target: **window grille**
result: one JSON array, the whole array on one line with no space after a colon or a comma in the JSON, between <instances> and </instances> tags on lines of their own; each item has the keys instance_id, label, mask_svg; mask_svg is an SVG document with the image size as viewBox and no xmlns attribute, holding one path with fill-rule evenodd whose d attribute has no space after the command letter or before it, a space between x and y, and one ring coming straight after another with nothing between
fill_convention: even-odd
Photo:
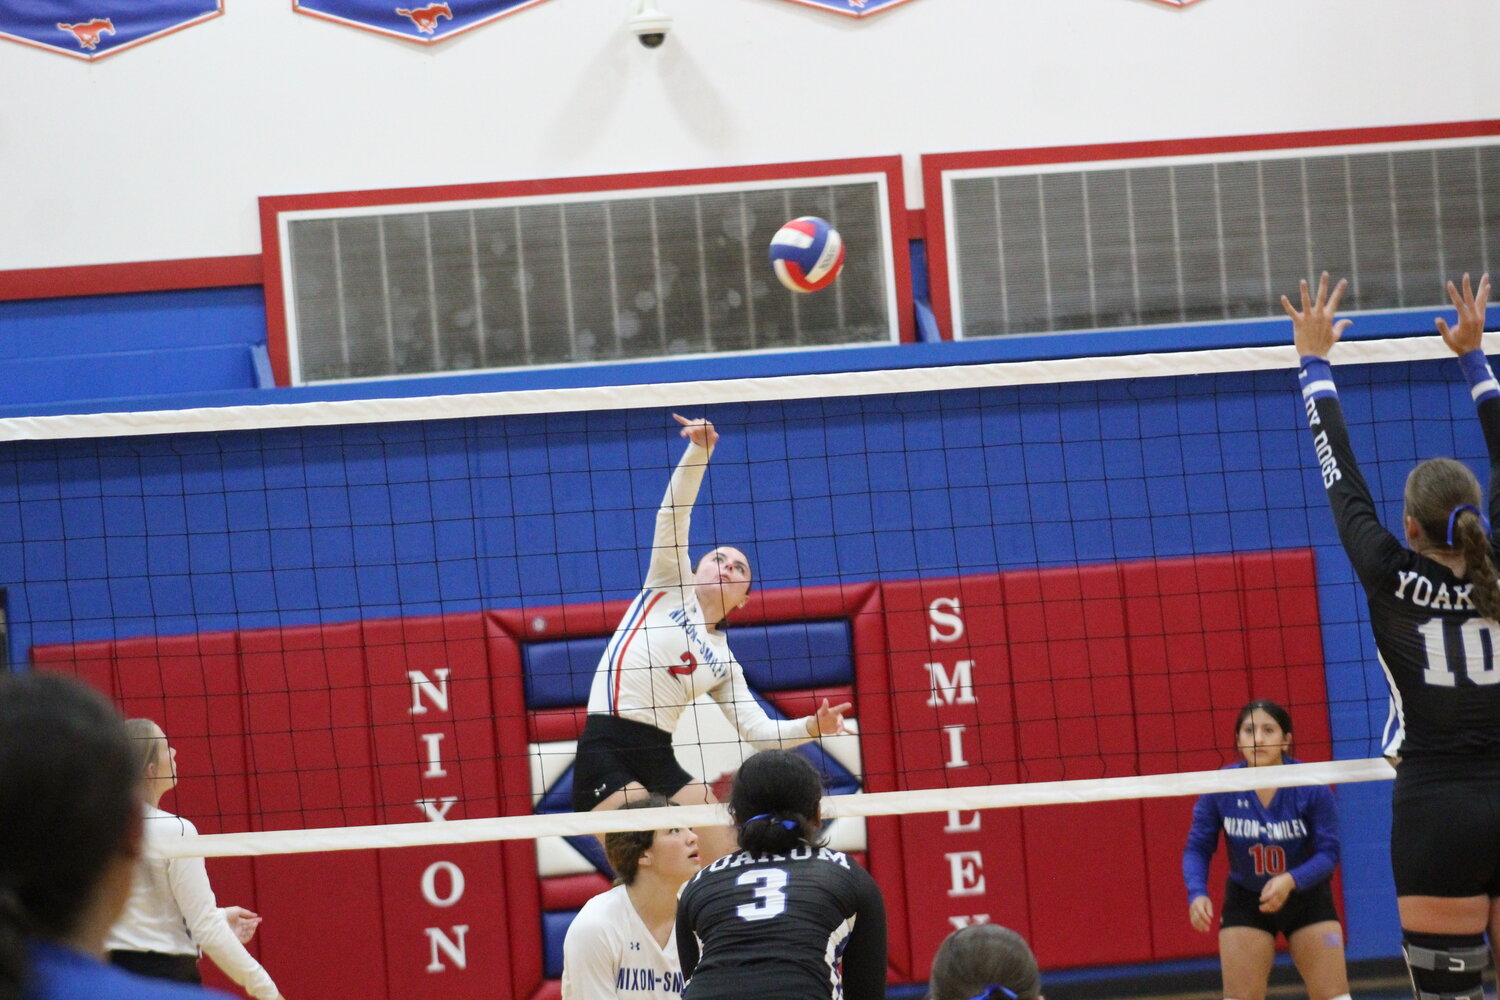
<instances>
[{"instance_id":1,"label":"window grille","mask_svg":"<svg viewBox=\"0 0 1500 1000\"><path fill-rule=\"evenodd\" d=\"M947 223L955 337L978 338L1056 331L1280 317L1279 296L1322 269L1351 280L1345 309L1372 310L1445 305L1444 281L1460 273L1489 270L1492 248L1500 252L1500 145L1472 141L1462 145L1240 155L1057 166L953 171L946 176Z\"/></svg>"},{"instance_id":2,"label":"window grille","mask_svg":"<svg viewBox=\"0 0 1500 1000\"><path fill-rule=\"evenodd\" d=\"M900 337L894 297L887 178L876 174L667 189L617 191L282 212L279 216L291 381L301 383L892 342ZM780 287L765 255L772 235L788 219L802 215L823 216L839 229L849 250L844 270L836 284L815 295L798 295Z\"/></svg>"}]
</instances>

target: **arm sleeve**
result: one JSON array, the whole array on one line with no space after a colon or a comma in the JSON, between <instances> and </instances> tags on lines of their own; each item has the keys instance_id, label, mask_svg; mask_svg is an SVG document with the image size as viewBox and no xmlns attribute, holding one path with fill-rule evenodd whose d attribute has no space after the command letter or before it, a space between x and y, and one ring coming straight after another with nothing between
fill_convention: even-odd
<instances>
[{"instance_id":1,"label":"arm sleeve","mask_svg":"<svg viewBox=\"0 0 1500 1000\"><path fill-rule=\"evenodd\" d=\"M709 692L726 718L735 728L744 740L758 750L786 748L809 742L814 738L807 731L806 718L783 720L772 720L754 697L744 679L742 668L737 661L731 660L729 676Z\"/></svg>"},{"instance_id":2,"label":"arm sleeve","mask_svg":"<svg viewBox=\"0 0 1500 1000\"><path fill-rule=\"evenodd\" d=\"M1303 357L1300 380L1316 457L1340 538L1353 567L1366 587L1378 586L1385 570L1401 553L1402 545L1380 522L1372 497L1355 460L1328 362L1323 358Z\"/></svg>"},{"instance_id":3,"label":"arm sleeve","mask_svg":"<svg viewBox=\"0 0 1500 1000\"><path fill-rule=\"evenodd\" d=\"M848 1000L884 1000L887 975L887 924L883 898L873 878L861 869L858 874L863 875L858 889L855 923L843 955L843 995Z\"/></svg>"},{"instance_id":4,"label":"arm sleeve","mask_svg":"<svg viewBox=\"0 0 1500 1000\"><path fill-rule=\"evenodd\" d=\"M1216 799L1211 795L1204 795L1199 797L1194 807L1193 818L1183 855L1182 867L1189 903L1198 897L1208 895L1207 882L1211 860L1219 838L1220 817Z\"/></svg>"},{"instance_id":5,"label":"arm sleeve","mask_svg":"<svg viewBox=\"0 0 1500 1000\"><path fill-rule=\"evenodd\" d=\"M1304 817L1312 840L1313 853L1305 862L1290 871L1298 891L1313 887L1330 878L1340 856L1340 845L1337 809L1331 791L1325 786L1317 786L1308 801Z\"/></svg>"},{"instance_id":6,"label":"arm sleeve","mask_svg":"<svg viewBox=\"0 0 1500 1000\"><path fill-rule=\"evenodd\" d=\"M273 980L233 933L215 899L203 858L174 858L167 861L168 884L195 942L225 974L257 1000L274 1000L281 995Z\"/></svg>"},{"instance_id":7,"label":"arm sleeve","mask_svg":"<svg viewBox=\"0 0 1500 1000\"><path fill-rule=\"evenodd\" d=\"M1489 458L1490 469L1488 506L1490 523L1494 525L1500 517L1500 383L1495 378L1481 349L1460 356L1459 362L1475 402Z\"/></svg>"},{"instance_id":8,"label":"arm sleeve","mask_svg":"<svg viewBox=\"0 0 1500 1000\"><path fill-rule=\"evenodd\" d=\"M675 935L681 972L685 981L691 978L699 958L698 941L693 929L688 907L680 899L677 913Z\"/></svg>"},{"instance_id":9,"label":"arm sleeve","mask_svg":"<svg viewBox=\"0 0 1500 1000\"><path fill-rule=\"evenodd\" d=\"M692 581L693 574L688 554L689 531L692 511L712 452L691 442L672 474L656 518L651 559L644 585L647 589L686 585Z\"/></svg>"},{"instance_id":10,"label":"arm sleeve","mask_svg":"<svg viewBox=\"0 0 1500 1000\"><path fill-rule=\"evenodd\" d=\"M561 983L562 1000L603 1000L616 996L619 946L613 939L609 926L586 919L581 921L576 918L566 933L564 944L564 961Z\"/></svg>"}]
</instances>

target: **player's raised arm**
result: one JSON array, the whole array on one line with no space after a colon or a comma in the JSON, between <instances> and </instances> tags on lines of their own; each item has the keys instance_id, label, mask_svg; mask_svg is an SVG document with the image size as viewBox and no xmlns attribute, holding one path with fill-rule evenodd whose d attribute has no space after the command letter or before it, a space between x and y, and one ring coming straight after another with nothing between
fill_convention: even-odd
<instances>
[{"instance_id":1,"label":"player's raised arm","mask_svg":"<svg viewBox=\"0 0 1500 1000\"><path fill-rule=\"evenodd\" d=\"M679 435L689 442L671 477L656 518L651 558L644 586L648 588L686 585L692 583L694 574L688 551L691 516L711 455L720 436L711 422L702 418L691 419L675 413L672 418L680 425Z\"/></svg>"},{"instance_id":2,"label":"player's raised arm","mask_svg":"<svg viewBox=\"0 0 1500 1000\"><path fill-rule=\"evenodd\" d=\"M1401 543L1380 522L1370 491L1359 470L1348 437L1328 355L1352 321L1336 318L1336 311L1348 284L1342 279L1329 291L1329 274L1324 271L1313 294L1306 279L1300 282L1300 310L1283 295L1280 302L1293 324L1293 340L1300 358L1299 381L1320 474L1342 543L1357 573L1367 586L1376 585L1401 550Z\"/></svg>"}]
</instances>

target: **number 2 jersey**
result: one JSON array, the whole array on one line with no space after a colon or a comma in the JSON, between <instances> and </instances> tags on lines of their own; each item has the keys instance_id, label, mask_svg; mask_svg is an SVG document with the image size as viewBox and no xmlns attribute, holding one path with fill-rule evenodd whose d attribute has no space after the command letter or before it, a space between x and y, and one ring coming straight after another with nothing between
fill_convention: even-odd
<instances>
[{"instance_id":1,"label":"number 2 jersey","mask_svg":"<svg viewBox=\"0 0 1500 1000\"><path fill-rule=\"evenodd\" d=\"M1500 758L1500 625L1479 615L1471 598L1472 584L1434 560L1404 547L1380 522L1371 494L1356 464L1329 364L1321 358L1302 358L1301 389L1322 478L1343 545L1366 592L1376 647L1391 690L1391 712L1383 734L1383 753L1410 759ZM1494 488L1500 461L1500 389L1481 351L1475 350L1459 359L1476 403L1490 462L1489 518L1493 524L1500 515L1500 499ZM1500 561L1492 536L1492 555Z\"/></svg>"},{"instance_id":2,"label":"number 2 jersey","mask_svg":"<svg viewBox=\"0 0 1500 1000\"><path fill-rule=\"evenodd\" d=\"M1278 789L1267 807L1253 790L1201 795L1194 807L1193 820L1183 857L1183 873L1189 901L1209 894L1207 883L1210 863L1222 829L1230 864L1230 880L1257 895L1271 877L1289 871L1299 891L1311 888L1331 877L1340 855L1337 812L1331 791L1325 786L1297 786ZM1244 768L1244 761L1227 767ZM1299 763L1288 756L1285 763Z\"/></svg>"},{"instance_id":3,"label":"number 2 jersey","mask_svg":"<svg viewBox=\"0 0 1500 1000\"><path fill-rule=\"evenodd\" d=\"M589 714L612 715L650 725L672 734L686 708L703 693L711 696L744 739L758 749L793 746L810 741L805 719L772 720L755 699L723 633L706 629L687 552L691 515L711 453L697 444L690 444L672 475L656 519L652 551L644 589L631 604L605 650L592 681L587 710Z\"/></svg>"},{"instance_id":4,"label":"number 2 jersey","mask_svg":"<svg viewBox=\"0 0 1500 1000\"><path fill-rule=\"evenodd\" d=\"M802 844L784 854L752 855L744 850L718 859L689 880L679 900L676 935L683 974L688 980L683 1000L742 1000L753 997L781 1000L881 1000L885 996L887 939L884 901L872 877L842 852Z\"/></svg>"}]
</instances>

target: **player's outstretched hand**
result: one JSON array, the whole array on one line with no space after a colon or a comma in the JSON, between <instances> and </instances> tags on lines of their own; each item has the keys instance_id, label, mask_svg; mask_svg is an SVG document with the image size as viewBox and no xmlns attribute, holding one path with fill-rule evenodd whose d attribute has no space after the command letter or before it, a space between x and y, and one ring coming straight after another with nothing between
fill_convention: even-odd
<instances>
[{"instance_id":1,"label":"player's outstretched hand","mask_svg":"<svg viewBox=\"0 0 1500 1000\"><path fill-rule=\"evenodd\" d=\"M1487 273L1480 278L1477 290L1471 288L1470 276L1466 273L1462 279L1462 294L1451 280L1447 283L1447 290L1457 312L1457 327L1450 328L1445 319L1439 316L1435 321L1437 328L1445 343L1459 356L1481 347L1486 314L1487 301L1490 289L1489 278Z\"/></svg>"},{"instance_id":2,"label":"player's outstretched hand","mask_svg":"<svg viewBox=\"0 0 1500 1000\"><path fill-rule=\"evenodd\" d=\"M262 919L259 915L245 908L237 906L224 907L224 916L231 930L242 944L246 944L251 941Z\"/></svg>"},{"instance_id":3,"label":"player's outstretched hand","mask_svg":"<svg viewBox=\"0 0 1500 1000\"><path fill-rule=\"evenodd\" d=\"M1326 271L1321 274L1315 298L1310 296L1308 281L1300 281L1301 310L1295 309L1285 294L1281 298L1281 304L1293 323L1294 343L1299 355L1326 358L1332 347L1352 321L1346 319L1335 321L1336 310L1347 287L1347 279L1341 279L1329 295L1329 276Z\"/></svg>"},{"instance_id":4,"label":"player's outstretched hand","mask_svg":"<svg viewBox=\"0 0 1500 1000\"><path fill-rule=\"evenodd\" d=\"M1283 873L1273 877L1265 884L1260 895L1260 911L1266 913L1274 913L1279 911L1285 904L1291 893L1296 887L1293 877L1288 873Z\"/></svg>"},{"instance_id":5,"label":"player's outstretched hand","mask_svg":"<svg viewBox=\"0 0 1500 1000\"><path fill-rule=\"evenodd\" d=\"M1190 921L1193 927L1200 932L1207 933L1211 931L1213 915L1213 906L1209 896L1198 896L1191 902L1189 913Z\"/></svg>"},{"instance_id":6,"label":"player's outstretched hand","mask_svg":"<svg viewBox=\"0 0 1500 1000\"><path fill-rule=\"evenodd\" d=\"M712 450L719 437L711 422L704 418L690 419L674 413L673 418L681 425L680 436L706 449Z\"/></svg>"},{"instance_id":7,"label":"player's outstretched hand","mask_svg":"<svg viewBox=\"0 0 1500 1000\"><path fill-rule=\"evenodd\" d=\"M848 734L849 730L844 725L844 715L852 709L852 703L843 703L837 706L830 706L829 700L824 698L815 715L808 718L810 736L828 736Z\"/></svg>"}]
</instances>

